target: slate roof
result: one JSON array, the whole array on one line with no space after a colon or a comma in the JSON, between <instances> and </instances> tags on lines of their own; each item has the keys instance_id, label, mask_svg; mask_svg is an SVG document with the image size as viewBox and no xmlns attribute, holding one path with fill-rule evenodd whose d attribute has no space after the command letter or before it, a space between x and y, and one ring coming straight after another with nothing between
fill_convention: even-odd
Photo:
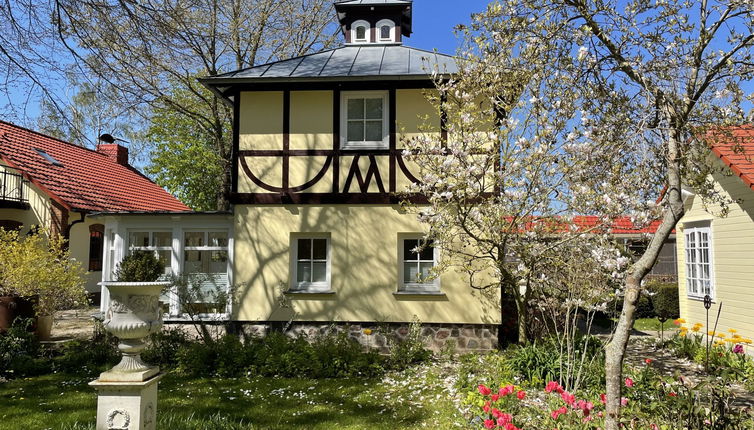
<instances>
[{"instance_id":1,"label":"slate roof","mask_svg":"<svg viewBox=\"0 0 754 430\"><path fill-rule=\"evenodd\" d=\"M87 212L93 211L106 212L137 211L190 211L188 207L131 166L119 164L107 155L32 131L0 120L0 159L10 167L19 171L44 192L67 208ZM43 150L62 165L54 165L43 157L36 149Z\"/></svg>"},{"instance_id":2,"label":"slate roof","mask_svg":"<svg viewBox=\"0 0 754 430\"><path fill-rule=\"evenodd\" d=\"M363 46L347 46L239 70L220 75L199 79L202 83L210 85L233 84L248 82L288 82L296 80L318 80L329 79L342 81L350 78L389 79L427 79L436 66L438 74L454 74L458 72L458 67L454 57L447 55L399 45L365 45Z\"/></svg>"},{"instance_id":3,"label":"slate roof","mask_svg":"<svg viewBox=\"0 0 754 430\"><path fill-rule=\"evenodd\" d=\"M743 126L731 128L718 132L712 132L707 135L707 141L710 145L712 152L718 157L750 188L754 190L754 125Z\"/></svg>"}]
</instances>

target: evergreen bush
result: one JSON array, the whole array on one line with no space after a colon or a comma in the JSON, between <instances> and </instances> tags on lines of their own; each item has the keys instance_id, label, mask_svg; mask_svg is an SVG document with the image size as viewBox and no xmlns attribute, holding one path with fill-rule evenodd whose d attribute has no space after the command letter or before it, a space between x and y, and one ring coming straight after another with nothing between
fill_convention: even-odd
<instances>
[{"instance_id":1,"label":"evergreen bush","mask_svg":"<svg viewBox=\"0 0 754 430\"><path fill-rule=\"evenodd\" d=\"M158 280L164 273L165 265L150 251L135 250L121 261L116 270L115 275L118 282L153 282Z\"/></svg>"}]
</instances>

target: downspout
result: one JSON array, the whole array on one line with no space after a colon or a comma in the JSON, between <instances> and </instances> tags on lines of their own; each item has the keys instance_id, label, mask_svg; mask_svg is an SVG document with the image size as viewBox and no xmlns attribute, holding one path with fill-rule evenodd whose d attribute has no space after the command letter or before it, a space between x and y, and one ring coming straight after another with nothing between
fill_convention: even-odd
<instances>
[{"instance_id":1,"label":"downspout","mask_svg":"<svg viewBox=\"0 0 754 430\"><path fill-rule=\"evenodd\" d=\"M64 245L66 249L68 249L70 242L70 234L73 226L79 223L83 223L85 221L86 213L84 212L80 212L80 219L72 222L66 227L65 231L63 236L66 241Z\"/></svg>"}]
</instances>

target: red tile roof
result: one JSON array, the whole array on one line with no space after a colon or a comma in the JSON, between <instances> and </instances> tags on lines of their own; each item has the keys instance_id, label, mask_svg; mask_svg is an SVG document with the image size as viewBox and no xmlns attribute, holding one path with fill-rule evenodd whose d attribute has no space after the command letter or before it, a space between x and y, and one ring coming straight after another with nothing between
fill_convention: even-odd
<instances>
[{"instance_id":1,"label":"red tile roof","mask_svg":"<svg viewBox=\"0 0 754 430\"><path fill-rule=\"evenodd\" d=\"M131 166L116 163L114 159L104 154L35 132L0 120L0 159L11 167L21 172L33 183L52 198L67 208L83 211L123 212L130 211L156 211L167 212L190 211L188 207ZM37 149L44 151L63 165L55 165L41 156Z\"/></svg>"},{"instance_id":2,"label":"red tile roof","mask_svg":"<svg viewBox=\"0 0 754 430\"><path fill-rule=\"evenodd\" d=\"M610 234L617 235L630 235L655 234L662 220L656 220L644 226L636 226L629 216L624 216L613 219L610 225L606 226L603 220L597 216L579 215L573 217L572 221L561 221L561 217L540 219L533 219L523 224L523 226L513 228L520 228L525 231L536 228L544 229L551 232L563 232L575 225L575 232L584 232L591 231L598 233L605 231Z\"/></svg>"},{"instance_id":3,"label":"red tile roof","mask_svg":"<svg viewBox=\"0 0 754 430\"><path fill-rule=\"evenodd\" d=\"M717 156L749 187L754 189L754 125L746 125L733 128L729 128L721 132L710 132L707 136L707 140L711 147L713 153Z\"/></svg>"}]
</instances>

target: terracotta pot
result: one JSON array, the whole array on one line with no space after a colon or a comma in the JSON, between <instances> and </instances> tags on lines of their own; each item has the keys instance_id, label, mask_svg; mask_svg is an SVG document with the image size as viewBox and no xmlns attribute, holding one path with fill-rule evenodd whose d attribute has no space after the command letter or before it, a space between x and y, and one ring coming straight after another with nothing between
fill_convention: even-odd
<instances>
[{"instance_id":1,"label":"terracotta pot","mask_svg":"<svg viewBox=\"0 0 754 430\"><path fill-rule=\"evenodd\" d=\"M35 298L24 298L16 296L0 296L0 333L4 333L7 329L11 327L16 318L22 318L26 319L31 318L35 318L34 307L36 300ZM35 331L36 327L36 320L30 329Z\"/></svg>"}]
</instances>

